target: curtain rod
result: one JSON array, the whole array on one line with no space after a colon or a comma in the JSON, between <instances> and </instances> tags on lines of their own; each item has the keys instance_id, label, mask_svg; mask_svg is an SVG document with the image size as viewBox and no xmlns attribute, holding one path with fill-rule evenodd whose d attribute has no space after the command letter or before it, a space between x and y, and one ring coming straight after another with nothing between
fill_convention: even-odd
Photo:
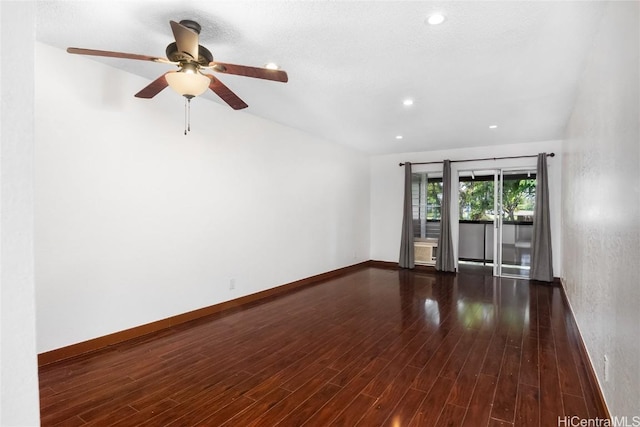
<instances>
[{"instance_id":1,"label":"curtain rod","mask_svg":"<svg viewBox=\"0 0 640 427\"><path fill-rule=\"evenodd\" d=\"M508 159L527 158L531 158L539 156L537 155L523 155L521 156L512 156L502 157L484 158L472 159L458 160L454 160L450 161L451 163L466 162L475 161L498 160ZM414 165L439 164L444 162L442 161L433 161L431 162L422 162L410 163ZM554 157L555 153L551 153L547 154L547 157ZM406 163L399 163L399 166L404 166Z\"/></svg>"}]
</instances>

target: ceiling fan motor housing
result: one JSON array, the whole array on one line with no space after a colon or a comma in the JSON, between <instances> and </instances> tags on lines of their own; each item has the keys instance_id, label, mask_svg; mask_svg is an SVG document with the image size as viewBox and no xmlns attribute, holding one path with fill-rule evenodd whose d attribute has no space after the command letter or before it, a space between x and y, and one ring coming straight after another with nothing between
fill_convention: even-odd
<instances>
[{"instance_id":1,"label":"ceiling fan motor housing","mask_svg":"<svg viewBox=\"0 0 640 427\"><path fill-rule=\"evenodd\" d=\"M210 51L206 48L204 46L198 45L198 57L196 61L189 55L179 50L176 41L167 46L165 53L168 59L175 62L184 63L190 63L195 62L204 67L214 60ZM185 27L199 35L201 31L201 27L198 22L191 20L182 20L178 23L182 26Z\"/></svg>"},{"instance_id":2,"label":"ceiling fan motor housing","mask_svg":"<svg viewBox=\"0 0 640 427\"><path fill-rule=\"evenodd\" d=\"M165 53L167 57L170 61L177 62L193 62L193 59L188 55L178 50L177 43L173 42L167 46ZM202 66L206 66L213 61L213 57L211 53L208 49L201 45L198 45L198 58L197 63Z\"/></svg>"},{"instance_id":3,"label":"ceiling fan motor housing","mask_svg":"<svg viewBox=\"0 0 640 427\"><path fill-rule=\"evenodd\" d=\"M192 30L198 34L200 34L201 30L201 28L200 24L195 21L191 20L181 20L179 23L185 27L186 27Z\"/></svg>"}]
</instances>

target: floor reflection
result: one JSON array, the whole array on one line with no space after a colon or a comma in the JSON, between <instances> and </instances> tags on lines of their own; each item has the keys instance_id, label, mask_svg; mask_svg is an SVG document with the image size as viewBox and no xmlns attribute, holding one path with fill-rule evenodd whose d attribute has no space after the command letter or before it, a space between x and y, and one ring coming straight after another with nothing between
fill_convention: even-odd
<instances>
[{"instance_id":1,"label":"floor reflection","mask_svg":"<svg viewBox=\"0 0 640 427\"><path fill-rule=\"evenodd\" d=\"M511 278L498 278L487 275L469 274L441 274L400 270L398 274L401 309L403 327L408 327L418 318L432 327L445 326L456 327L490 333L499 328L507 332L511 329L516 330L526 330L530 322L531 305L535 302L534 290L527 280Z\"/></svg>"}]
</instances>

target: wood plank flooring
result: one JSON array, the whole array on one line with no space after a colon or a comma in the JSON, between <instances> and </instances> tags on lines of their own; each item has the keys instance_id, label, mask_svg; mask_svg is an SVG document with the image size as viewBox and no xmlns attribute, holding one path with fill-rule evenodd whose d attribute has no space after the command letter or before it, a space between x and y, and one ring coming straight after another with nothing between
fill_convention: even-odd
<instances>
[{"instance_id":1,"label":"wood plank flooring","mask_svg":"<svg viewBox=\"0 0 640 427\"><path fill-rule=\"evenodd\" d=\"M320 284L135 340L83 357L40 368L41 418L43 426L471 426L557 426L557 416L606 417L587 376L587 362L580 357L578 332L559 288L520 280L461 273L456 275L367 268Z\"/></svg>"}]
</instances>

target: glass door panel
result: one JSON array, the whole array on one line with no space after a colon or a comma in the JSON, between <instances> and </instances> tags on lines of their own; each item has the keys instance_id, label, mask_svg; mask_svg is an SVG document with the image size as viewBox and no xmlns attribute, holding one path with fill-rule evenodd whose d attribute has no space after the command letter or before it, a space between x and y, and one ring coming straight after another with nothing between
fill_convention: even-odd
<instances>
[{"instance_id":1,"label":"glass door panel","mask_svg":"<svg viewBox=\"0 0 640 427\"><path fill-rule=\"evenodd\" d=\"M499 236L498 261L499 268L498 275L503 276L528 278L531 260L531 243L535 197L536 182L535 171L527 170L501 170L498 182L499 192L498 196L499 228Z\"/></svg>"},{"instance_id":2,"label":"glass door panel","mask_svg":"<svg viewBox=\"0 0 640 427\"><path fill-rule=\"evenodd\" d=\"M459 172L458 202L459 206L459 218L458 265L460 271L471 272L483 272L489 274L494 273L495 234L496 205L495 179L496 171L492 170L466 170Z\"/></svg>"}]
</instances>

